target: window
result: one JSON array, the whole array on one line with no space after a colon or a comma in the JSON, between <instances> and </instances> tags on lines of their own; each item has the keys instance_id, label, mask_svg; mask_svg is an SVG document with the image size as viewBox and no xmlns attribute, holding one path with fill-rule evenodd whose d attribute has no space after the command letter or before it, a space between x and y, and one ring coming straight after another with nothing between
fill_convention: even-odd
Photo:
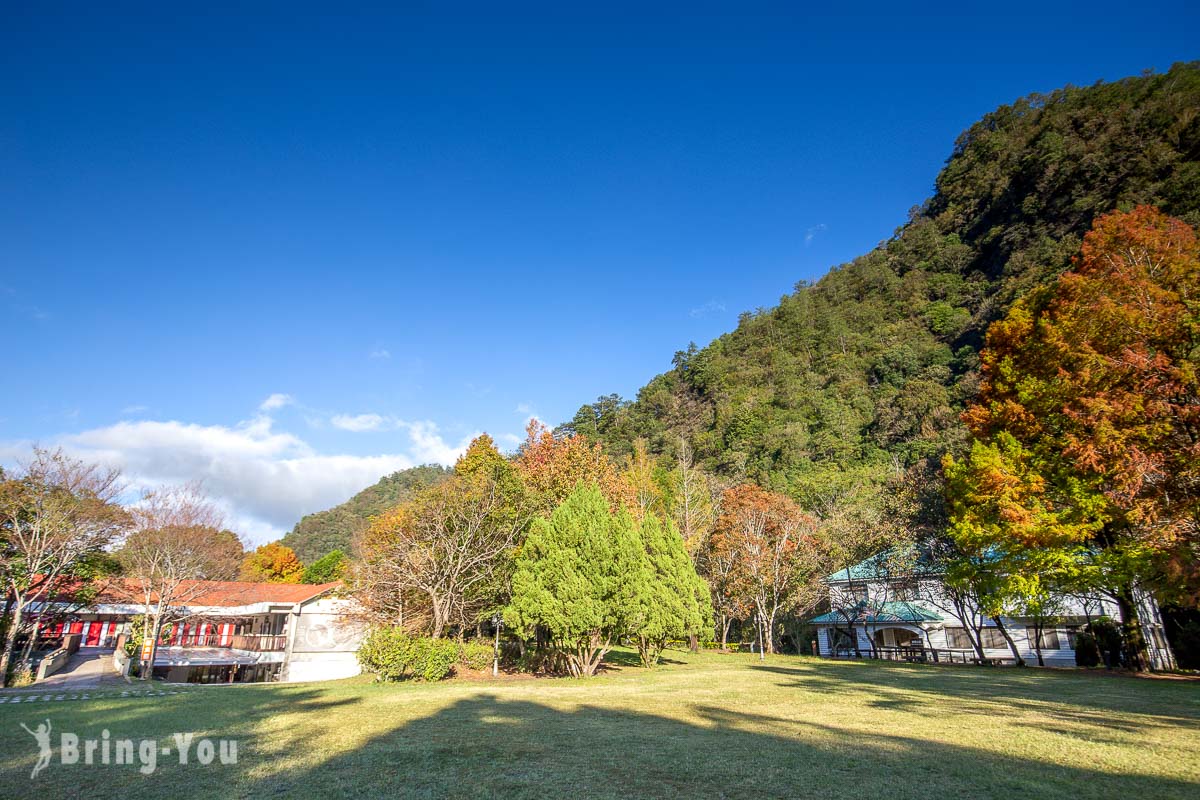
<instances>
[{"instance_id":1,"label":"window","mask_svg":"<svg viewBox=\"0 0 1200 800\"><path fill-rule=\"evenodd\" d=\"M835 586L831 588L831 600L834 608L846 609L867 601L868 597L868 586L864 583L853 583Z\"/></svg>"},{"instance_id":2,"label":"window","mask_svg":"<svg viewBox=\"0 0 1200 800\"><path fill-rule=\"evenodd\" d=\"M893 582L893 591L894 599L898 601L910 601L918 599L919 593L919 586L917 581L913 579L904 579Z\"/></svg>"},{"instance_id":3,"label":"window","mask_svg":"<svg viewBox=\"0 0 1200 800\"><path fill-rule=\"evenodd\" d=\"M1042 650L1055 650L1060 649L1060 643L1057 629L1050 628L1044 628L1039 635L1036 628L1032 627L1026 627L1026 634L1031 646L1034 647L1036 641L1036 648Z\"/></svg>"},{"instance_id":4,"label":"window","mask_svg":"<svg viewBox=\"0 0 1200 800\"><path fill-rule=\"evenodd\" d=\"M998 628L986 627L981 630L981 640L983 648L988 649L1007 649L1008 645Z\"/></svg>"},{"instance_id":5,"label":"window","mask_svg":"<svg viewBox=\"0 0 1200 800\"><path fill-rule=\"evenodd\" d=\"M1078 634L1082 629L1082 627L1077 625L1066 626L1066 634L1069 648L1073 650L1077 647L1077 638Z\"/></svg>"},{"instance_id":6,"label":"window","mask_svg":"<svg viewBox=\"0 0 1200 800\"><path fill-rule=\"evenodd\" d=\"M945 627L945 631L947 646L951 649L972 649L971 641L966 629L962 627Z\"/></svg>"}]
</instances>

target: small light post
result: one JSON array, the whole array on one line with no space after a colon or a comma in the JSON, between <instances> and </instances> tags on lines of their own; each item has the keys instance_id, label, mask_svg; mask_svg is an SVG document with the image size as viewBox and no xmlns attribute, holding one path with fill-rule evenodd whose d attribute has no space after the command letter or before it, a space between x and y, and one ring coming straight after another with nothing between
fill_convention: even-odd
<instances>
[{"instance_id":1,"label":"small light post","mask_svg":"<svg viewBox=\"0 0 1200 800\"><path fill-rule=\"evenodd\" d=\"M500 630L502 626L502 619L501 614L497 613L492 616L492 621L494 628L495 635L494 642L494 653L492 673L494 678L498 676L499 652L499 642Z\"/></svg>"}]
</instances>

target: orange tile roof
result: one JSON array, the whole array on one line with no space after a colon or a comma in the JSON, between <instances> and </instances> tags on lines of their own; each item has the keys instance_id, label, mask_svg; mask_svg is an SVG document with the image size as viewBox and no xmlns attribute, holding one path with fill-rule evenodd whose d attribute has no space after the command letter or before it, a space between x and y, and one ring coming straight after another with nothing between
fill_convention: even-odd
<instances>
[{"instance_id":1,"label":"orange tile roof","mask_svg":"<svg viewBox=\"0 0 1200 800\"><path fill-rule=\"evenodd\" d=\"M293 604L307 601L343 584L340 580L319 585L258 582L189 580L181 582L177 595L179 605L193 606L236 607L260 603ZM114 578L103 583L96 598L90 605L110 603L139 603L144 601L144 595L138 581L126 578ZM66 599L77 586L64 581L60 584L62 591L52 592L54 600Z\"/></svg>"}]
</instances>

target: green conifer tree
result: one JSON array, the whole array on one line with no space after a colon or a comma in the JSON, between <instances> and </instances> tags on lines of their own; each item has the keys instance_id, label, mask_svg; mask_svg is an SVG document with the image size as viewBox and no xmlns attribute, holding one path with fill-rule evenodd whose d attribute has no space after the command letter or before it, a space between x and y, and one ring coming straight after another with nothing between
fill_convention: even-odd
<instances>
[{"instance_id":1,"label":"green conifer tree","mask_svg":"<svg viewBox=\"0 0 1200 800\"><path fill-rule=\"evenodd\" d=\"M540 626L548 632L553 646L565 656L570 673L577 676L592 676L617 638L628 630L640 587L647 579L646 559L635 522L624 509L613 514L598 486L580 484L547 519L535 519L519 556L512 582L512 599L505 613L506 624L527 634Z\"/></svg>"},{"instance_id":2,"label":"green conifer tree","mask_svg":"<svg viewBox=\"0 0 1200 800\"><path fill-rule=\"evenodd\" d=\"M630 622L630 633L637 641L641 662L648 668L655 666L669 640L696 634L712 626L712 610L708 586L700 577L687 553L682 537L673 522L664 522L652 514L646 514L639 528L645 563L639 572L633 611Z\"/></svg>"}]
</instances>

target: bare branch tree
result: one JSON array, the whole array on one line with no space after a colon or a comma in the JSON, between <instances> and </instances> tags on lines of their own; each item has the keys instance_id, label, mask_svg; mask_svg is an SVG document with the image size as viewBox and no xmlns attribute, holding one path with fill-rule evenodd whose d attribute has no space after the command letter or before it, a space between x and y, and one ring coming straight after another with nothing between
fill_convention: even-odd
<instances>
[{"instance_id":1,"label":"bare branch tree","mask_svg":"<svg viewBox=\"0 0 1200 800\"><path fill-rule=\"evenodd\" d=\"M411 624L413 612L427 619L431 636L441 637L449 625L471 626L489 605L496 605L496 590L513 549L530 516L507 497L496 480L453 478L418 494L413 500L377 518L362 543L362 559L356 583L362 601L376 610L380 619L394 624L398 618Z\"/></svg>"},{"instance_id":2,"label":"bare branch tree","mask_svg":"<svg viewBox=\"0 0 1200 800\"><path fill-rule=\"evenodd\" d=\"M223 520L219 511L196 483L152 491L131 509L136 528L117 555L124 568L130 589L144 609L144 640L151 643L149 658L143 661L141 679L150 678L160 634L164 623L190 616L189 605L209 589L203 581L234 579L242 559L243 547L236 535L222 529Z\"/></svg>"},{"instance_id":3,"label":"bare branch tree","mask_svg":"<svg viewBox=\"0 0 1200 800\"><path fill-rule=\"evenodd\" d=\"M31 460L0 484L0 562L10 612L0 663L0 680L5 682L19 631L32 605L47 599L78 566L123 534L129 518L116 502L123 489L119 470L72 459L61 451L35 448Z\"/></svg>"}]
</instances>

